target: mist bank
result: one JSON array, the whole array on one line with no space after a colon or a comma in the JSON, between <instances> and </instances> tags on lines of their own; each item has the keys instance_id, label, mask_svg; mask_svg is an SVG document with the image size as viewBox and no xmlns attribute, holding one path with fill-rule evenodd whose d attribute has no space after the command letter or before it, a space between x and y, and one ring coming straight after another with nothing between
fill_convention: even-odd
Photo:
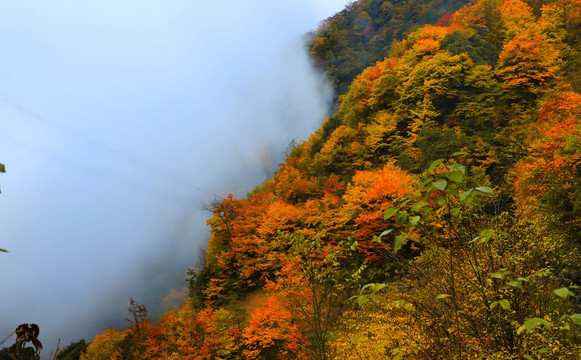
<instances>
[{"instance_id":1,"label":"mist bank","mask_svg":"<svg viewBox=\"0 0 581 360\"><path fill-rule=\"evenodd\" d=\"M0 154L8 172L1 177L0 224L3 230L2 248L8 249L0 264L0 281L3 285L0 333L7 335L20 323L38 323L45 354L55 347L59 337L63 346L82 337L88 339L109 327L125 327L130 296L147 306L153 315L160 311L166 295L184 288L186 269L200 261L200 250L207 245L206 206L217 197L233 193L240 197L272 175L292 139L303 140L321 124L332 96L323 75L313 70L301 36L322 17L311 4L254 2L263 11L253 15L249 4L209 4L199 8L184 2L174 6L145 6L108 4L81 6L70 1L53 8L39 3L33 12L27 6L6 5L2 17L4 31L22 32L23 38L5 43L8 56L2 60L6 79L0 87L0 111L3 127L0 136ZM232 29L219 24L237 24Z\"/></svg>"}]
</instances>

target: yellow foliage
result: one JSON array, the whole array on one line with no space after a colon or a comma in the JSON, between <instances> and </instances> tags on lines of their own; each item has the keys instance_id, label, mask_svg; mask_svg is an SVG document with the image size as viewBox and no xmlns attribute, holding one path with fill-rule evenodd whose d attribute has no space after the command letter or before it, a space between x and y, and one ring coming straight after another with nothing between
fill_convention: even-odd
<instances>
[{"instance_id":1,"label":"yellow foliage","mask_svg":"<svg viewBox=\"0 0 581 360\"><path fill-rule=\"evenodd\" d=\"M81 360L114 360L121 359L120 349L115 346L124 338L125 334L113 328L109 328L101 334L97 335L91 342L87 348L86 352L81 354Z\"/></svg>"},{"instance_id":2,"label":"yellow foliage","mask_svg":"<svg viewBox=\"0 0 581 360\"><path fill-rule=\"evenodd\" d=\"M341 360L358 360L395 359L401 357L405 359L422 359L422 348L428 345L430 341L421 331L412 313L403 307L394 306L394 302L400 299L397 287L393 286L388 288L383 294L372 297L372 301L364 305L360 308L351 310L344 315L340 330L332 343L333 351L336 356L332 359Z\"/></svg>"}]
</instances>

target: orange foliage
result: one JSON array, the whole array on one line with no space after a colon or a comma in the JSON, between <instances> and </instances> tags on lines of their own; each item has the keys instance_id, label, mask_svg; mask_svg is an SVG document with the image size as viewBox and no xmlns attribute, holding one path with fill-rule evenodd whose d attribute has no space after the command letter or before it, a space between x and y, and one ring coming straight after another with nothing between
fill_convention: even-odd
<instances>
[{"instance_id":1,"label":"orange foliage","mask_svg":"<svg viewBox=\"0 0 581 360\"><path fill-rule=\"evenodd\" d=\"M278 359L294 359L296 358L305 359L306 355L304 347L306 340L295 321L291 312L282 306L280 301L275 297L271 297L266 298L265 303L261 306L256 308L250 317L248 326L244 329L243 334L245 349L243 353L246 358L251 359L275 358Z\"/></svg>"},{"instance_id":2,"label":"orange foliage","mask_svg":"<svg viewBox=\"0 0 581 360\"><path fill-rule=\"evenodd\" d=\"M442 26L426 25L419 30L409 35L407 40L404 40L404 46L409 49L408 56L416 58L420 58L426 55L435 55L440 49L440 42L449 34L456 30L460 30L460 27L456 23L449 26Z\"/></svg>"},{"instance_id":3,"label":"orange foliage","mask_svg":"<svg viewBox=\"0 0 581 360\"><path fill-rule=\"evenodd\" d=\"M158 325L149 332L145 341L146 348L145 353L149 358L174 359L180 359L184 358L195 359L200 355L199 351L204 344L205 338L204 324L192 311L189 305L185 304L178 312L171 311L162 315L159 320Z\"/></svg>"},{"instance_id":4,"label":"orange foliage","mask_svg":"<svg viewBox=\"0 0 581 360\"><path fill-rule=\"evenodd\" d=\"M327 243L334 243L350 236L349 230L345 228L341 219L341 215L343 210L343 201L339 195L328 193L320 199L307 201L304 206L305 218L305 227L299 231L307 237L312 238L316 237ZM342 185L339 182L337 186ZM342 189L337 191L341 192Z\"/></svg>"},{"instance_id":5,"label":"orange foliage","mask_svg":"<svg viewBox=\"0 0 581 360\"><path fill-rule=\"evenodd\" d=\"M534 25L535 21L531 7L521 0L504 0L499 7L504 25L508 33L507 35L509 39L526 29Z\"/></svg>"},{"instance_id":6,"label":"orange foliage","mask_svg":"<svg viewBox=\"0 0 581 360\"><path fill-rule=\"evenodd\" d=\"M564 24L567 31L573 36L578 36L581 32L581 0L557 0L556 3L557 6L564 11Z\"/></svg>"},{"instance_id":7,"label":"orange foliage","mask_svg":"<svg viewBox=\"0 0 581 360\"><path fill-rule=\"evenodd\" d=\"M530 155L519 162L515 169L517 176L515 180L516 200L521 206L527 203L535 202L550 191L555 196L560 196L560 203L564 203L568 198L573 204L577 201L574 197L578 196L576 187L581 169L581 152L579 144L581 143L581 95L573 92L567 92L543 105L536 126L538 133L529 146ZM568 221L576 222L580 220L576 215L561 214L574 217ZM570 209L566 211L575 211Z\"/></svg>"},{"instance_id":8,"label":"orange foliage","mask_svg":"<svg viewBox=\"0 0 581 360\"><path fill-rule=\"evenodd\" d=\"M560 68L558 60L559 56L559 50L550 47L545 38L542 34L537 34L531 37L529 34L518 34L504 46L503 50L499 57L499 60L501 68L498 73L505 80L504 89L523 89L531 92L536 93L542 90L548 82L555 79Z\"/></svg>"},{"instance_id":9,"label":"orange foliage","mask_svg":"<svg viewBox=\"0 0 581 360\"><path fill-rule=\"evenodd\" d=\"M499 68L498 73L504 80L504 89L517 91L526 94L537 94L546 90L548 84L557 78L562 65L560 58L559 44L542 32L542 28L550 27L541 20L537 21L532 14L532 9L525 3L520 0L505 0L500 7L501 14L507 34L507 40L499 57Z\"/></svg>"},{"instance_id":10,"label":"orange foliage","mask_svg":"<svg viewBox=\"0 0 581 360\"><path fill-rule=\"evenodd\" d=\"M452 24L456 24L458 27L467 29L468 28L480 29L484 30L488 30L483 17L484 6L484 2L478 2L474 4L468 5L457 11L452 15Z\"/></svg>"},{"instance_id":11,"label":"orange foliage","mask_svg":"<svg viewBox=\"0 0 581 360\"><path fill-rule=\"evenodd\" d=\"M374 237L390 226L384 222L383 217L380 210L390 205L393 200L400 197L413 195L414 191L415 178L390 162L385 165L382 169L374 171L360 171L356 173L344 196L346 204L343 210L346 223L355 217L356 228L355 235L358 245L358 251L363 254L370 261L374 262L382 259L389 247L385 243L372 242Z\"/></svg>"},{"instance_id":12,"label":"orange foliage","mask_svg":"<svg viewBox=\"0 0 581 360\"><path fill-rule=\"evenodd\" d=\"M299 201L303 201L318 194L319 190L317 184L310 179L306 174L290 164L283 164L274 177L275 185L275 193L281 198L287 201L295 203Z\"/></svg>"},{"instance_id":13,"label":"orange foliage","mask_svg":"<svg viewBox=\"0 0 581 360\"><path fill-rule=\"evenodd\" d=\"M258 236L265 238L271 238L276 236L280 231L290 233L296 230L303 215L300 209L293 205L280 200L276 200L268 205L263 220L258 226Z\"/></svg>"},{"instance_id":14,"label":"orange foliage","mask_svg":"<svg viewBox=\"0 0 581 360\"><path fill-rule=\"evenodd\" d=\"M248 199L236 200L230 196L220 204L234 204L235 206L228 207L228 216L224 216L214 210L214 217L207 222L212 226L208 260L214 266L215 271L206 290L206 294L209 299L216 299L226 295L231 291L237 288L250 288L257 285L256 281L261 277L260 271L265 271L267 267L265 259L255 258L259 254L269 253L270 248L264 239L259 238L257 230L265 213L269 199L264 193L259 193ZM216 234L223 235L216 230L218 226L227 230L228 238L227 246L221 246L218 250L213 249L217 239ZM229 281L234 278L240 279L236 284ZM242 271L243 277L239 276Z\"/></svg>"}]
</instances>

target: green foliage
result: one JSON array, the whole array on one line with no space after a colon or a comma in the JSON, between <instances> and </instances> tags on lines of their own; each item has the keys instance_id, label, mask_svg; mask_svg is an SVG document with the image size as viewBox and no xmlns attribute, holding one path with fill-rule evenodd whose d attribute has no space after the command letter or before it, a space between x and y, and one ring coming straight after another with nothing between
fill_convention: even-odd
<instances>
[{"instance_id":1,"label":"green foliage","mask_svg":"<svg viewBox=\"0 0 581 360\"><path fill-rule=\"evenodd\" d=\"M86 350L88 345L83 338L76 342L70 342L72 343L55 354L54 360L79 360L82 353Z\"/></svg>"},{"instance_id":2,"label":"green foliage","mask_svg":"<svg viewBox=\"0 0 581 360\"><path fill-rule=\"evenodd\" d=\"M0 360L13 360L13 359L10 355L9 350L8 348L4 348L0 350Z\"/></svg>"},{"instance_id":3,"label":"green foliage","mask_svg":"<svg viewBox=\"0 0 581 360\"><path fill-rule=\"evenodd\" d=\"M190 301L194 309L199 310L203 309L204 303L207 298L204 292L210 280L212 272L208 266L205 266L200 269L191 268L187 270L188 279L187 277Z\"/></svg>"},{"instance_id":4,"label":"green foliage","mask_svg":"<svg viewBox=\"0 0 581 360\"><path fill-rule=\"evenodd\" d=\"M403 223L407 223L409 232L395 236L393 250L396 255L412 240L422 246L423 252L414 260L399 256L399 261L408 263L405 276L399 280L398 288L406 288L398 301L411 304L408 311L413 323L404 326L402 332L409 335L411 331L407 326L419 327L422 334L431 340L421 347L425 354L431 356L438 353L449 353L451 358L471 357L483 353L516 356L523 353L538 354L555 351L562 344L573 344L579 341L579 332L569 330L578 325L581 314L561 314L572 311L567 299L576 295L566 287L551 291L558 283L560 269L548 269L547 265L562 262L563 238L547 232L547 223L530 221L512 213L486 213L487 203L494 200L494 190L487 186L465 187L466 167L453 161L447 163L441 158L431 164L426 172L422 198L401 200L399 207L390 207L385 210L385 218L394 217ZM356 301L359 306L365 304L381 285L381 290L390 286L386 284L371 284L361 290L372 290L370 295L361 295ZM537 330L545 331L542 348L536 345ZM382 236L385 242L389 236Z\"/></svg>"},{"instance_id":5,"label":"green foliage","mask_svg":"<svg viewBox=\"0 0 581 360\"><path fill-rule=\"evenodd\" d=\"M461 137L454 129L448 128L444 129L434 126L424 126L420 131L418 135L417 146L421 154L418 164L420 169L425 169L435 160L451 153L455 149L459 148L462 141Z\"/></svg>"},{"instance_id":6,"label":"green foliage","mask_svg":"<svg viewBox=\"0 0 581 360\"><path fill-rule=\"evenodd\" d=\"M393 41L402 39L406 33L413 28L428 23L434 23L449 11L455 11L468 2L461 0L448 0L436 3L428 0L410 1L359 0L351 3L342 11L322 22L318 29L310 35L309 47L316 64L322 69L326 71L335 89L335 94L340 95L346 93L349 85L365 68L385 58Z\"/></svg>"},{"instance_id":7,"label":"green foliage","mask_svg":"<svg viewBox=\"0 0 581 360\"><path fill-rule=\"evenodd\" d=\"M482 38L477 31L467 31L463 32L456 30L446 36L442 42L441 46L443 50L448 50L452 55L467 54L475 64L486 65L495 65L499 52L491 43L484 40Z\"/></svg>"}]
</instances>

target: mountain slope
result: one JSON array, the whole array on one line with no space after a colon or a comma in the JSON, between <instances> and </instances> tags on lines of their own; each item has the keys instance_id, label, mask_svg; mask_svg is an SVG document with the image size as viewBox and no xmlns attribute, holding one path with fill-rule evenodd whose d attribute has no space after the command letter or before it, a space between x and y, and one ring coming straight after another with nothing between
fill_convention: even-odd
<instances>
[{"instance_id":1,"label":"mountain slope","mask_svg":"<svg viewBox=\"0 0 581 360\"><path fill-rule=\"evenodd\" d=\"M580 351L581 308L579 302L581 198L580 180L581 106L578 84L580 1L527 2L480 0L442 18L437 24L419 27L393 43L385 58L362 70L348 86L335 76L346 92L340 98L337 112L323 123L319 131L293 149L273 177L242 199L230 196L216 203L208 223L211 233L205 267L190 272L190 302L180 312L164 314L156 325L145 323L120 333L112 330L93 340L84 359L136 357L142 358L355 359L399 358L422 359L509 359L513 358L574 359ZM363 27L363 10L392 3L359 0L319 28L320 36L338 21ZM317 50L314 57L330 68L333 64ZM393 25L396 12L383 17L383 26ZM362 50L371 47L367 40L355 42ZM424 7L448 13L433 2ZM371 32L380 29L376 15Z\"/></svg>"},{"instance_id":2,"label":"mountain slope","mask_svg":"<svg viewBox=\"0 0 581 360\"><path fill-rule=\"evenodd\" d=\"M342 11L321 22L319 28L311 34L308 46L316 65L326 72L338 95L344 94L347 90L349 85L365 68L386 58L393 40L401 40L409 30L425 24L435 24L438 20L445 19L469 2L464 0L429 1L425 0L414 1L372 0L360 0L352 2Z\"/></svg>"}]
</instances>

